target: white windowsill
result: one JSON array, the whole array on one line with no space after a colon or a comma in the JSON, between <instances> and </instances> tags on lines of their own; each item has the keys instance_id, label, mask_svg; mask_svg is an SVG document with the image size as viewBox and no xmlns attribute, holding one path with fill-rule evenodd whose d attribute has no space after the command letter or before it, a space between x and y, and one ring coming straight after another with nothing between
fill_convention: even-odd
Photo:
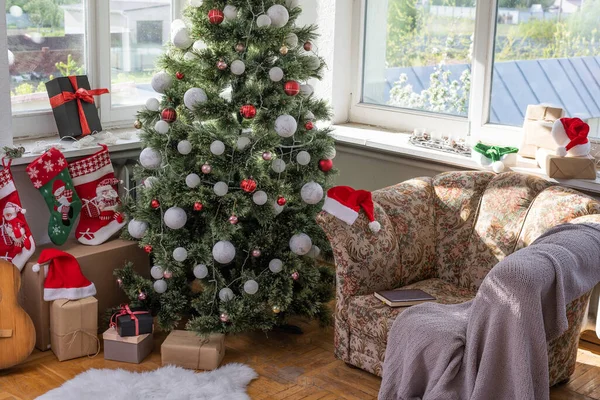
<instances>
[{"instance_id":1,"label":"white windowsill","mask_svg":"<svg viewBox=\"0 0 600 400\"><path fill-rule=\"evenodd\" d=\"M469 169L486 170L492 170L488 167L483 167L470 158L453 154L415 146L409 143L410 134L397 133L371 126L356 124L343 124L334 126L333 136L337 143L363 147L373 151L381 151L415 159ZM512 171L537 175L549 181L580 190L600 194L600 177L595 180L573 179L558 179L549 178L537 165L536 160L519 157L517 166L510 168Z\"/></svg>"}]
</instances>

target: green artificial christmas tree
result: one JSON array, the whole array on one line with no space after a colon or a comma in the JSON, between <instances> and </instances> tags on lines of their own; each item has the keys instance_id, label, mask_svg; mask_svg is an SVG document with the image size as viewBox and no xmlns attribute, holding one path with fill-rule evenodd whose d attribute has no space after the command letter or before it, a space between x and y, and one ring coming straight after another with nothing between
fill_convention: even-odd
<instances>
[{"instance_id":1,"label":"green artificial christmas tree","mask_svg":"<svg viewBox=\"0 0 600 400\"><path fill-rule=\"evenodd\" d=\"M119 281L132 300L156 312L160 326L171 330L183 316L190 317L186 328L201 333L269 330L285 321L287 315L302 315L328 322L331 314L327 304L333 296L333 272L316 261L321 251L330 251L325 237L314 221L333 175L334 144L328 128L318 128L316 122L331 117L327 103L314 97L309 79L320 79L324 64L314 50L317 26L296 27L295 22L301 11L297 0L204 0L195 0L185 11L185 20L173 20L171 44L158 63L160 71L152 78L152 88L163 95L161 101L150 99L136 121L144 144L136 174L140 181L135 200L126 202L126 212L131 218L126 236L135 238L151 254L153 282L135 275L130 268L114 271Z\"/></svg>"}]
</instances>

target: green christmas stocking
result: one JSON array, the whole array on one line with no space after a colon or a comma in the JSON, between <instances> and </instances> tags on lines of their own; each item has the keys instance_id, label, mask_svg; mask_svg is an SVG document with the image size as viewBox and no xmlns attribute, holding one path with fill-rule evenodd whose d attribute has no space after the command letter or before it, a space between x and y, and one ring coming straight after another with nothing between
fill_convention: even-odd
<instances>
[{"instance_id":1,"label":"green christmas stocking","mask_svg":"<svg viewBox=\"0 0 600 400\"><path fill-rule=\"evenodd\" d=\"M48 233L52 242L57 245L62 245L67 239L78 215L81 209L81 202L74 189L73 182L69 173L67 161L62 153L57 148L51 148L27 166L26 170L35 188L39 189L47 204L51 215L48 228Z\"/></svg>"}]
</instances>

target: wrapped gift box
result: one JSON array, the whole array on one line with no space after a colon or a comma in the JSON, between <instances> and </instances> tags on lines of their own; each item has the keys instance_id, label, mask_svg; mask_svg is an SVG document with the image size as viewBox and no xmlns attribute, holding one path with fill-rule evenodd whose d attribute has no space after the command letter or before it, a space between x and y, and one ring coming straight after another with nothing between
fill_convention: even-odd
<instances>
[{"instance_id":1,"label":"wrapped gift box","mask_svg":"<svg viewBox=\"0 0 600 400\"><path fill-rule=\"evenodd\" d=\"M123 290L119 287L113 274L114 268L122 268L128 261L133 263L134 270L143 277L150 278L150 263L148 254L138 247L138 242L116 239L97 246L85 246L74 240L66 242L60 249L73 255L80 265L83 274L95 285L97 290L98 310L96 314L99 327L106 328L105 314L107 309L118 307L121 303L126 303L128 299ZM44 274L34 272L31 268L38 258L41 251L45 248L57 246L49 244L39 247L24 268L21 275L22 285L19 294L19 302L32 319L36 332L36 348L43 351L50 349L50 303L43 301L43 292Z\"/></svg>"},{"instance_id":2,"label":"wrapped gift box","mask_svg":"<svg viewBox=\"0 0 600 400\"><path fill-rule=\"evenodd\" d=\"M104 347L104 357L106 360L110 360L140 364L152 351L154 343L152 333L142 335L126 337L120 337L116 329L111 327L103 333Z\"/></svg>"},{"instance_id":3,"label":"wrapped gift box","mask_svg":"<svg viewBox=\"0 0 600 400\"><path fill-rule=\"evenodd\" d=\"M138 336L139 335L149 334L153 332L153 317L147 310L140 308L127 308L127 312L131 312L132 314L127 313L122 315L115 315L117 330L118 334L122 337Z\"/></svg>"},{"instance_id":4,"label":"wrapped gift box","mask_svg":"<svg viewBox=\"0 0 600 400\"><path fill-rule=\"evenodd\" d=\"M596 169L594 157L588 155L587 157L561 157L556 155L554 151L550 151L545 149L538 149L536 156L536 159L540 167L550 178L561 179L596 179Z\"/></svg>"},{"instance_id":5,"label":"wrapped gift box","mask_svg":"<svg viewBox=\"0 0 600 400\"><path fill-rule=\"evenodd\" d=\"M51 343L52 350L59 360L62 361L85 356L97 354L99 349L99 341L97 336L98 328L97 322L98 306L98 301L93 297L89 297L79 300L70 300L62 299L53 301L50 310L50 321Z\"/></svg>"},{"instance_id":6,"label":"wrapped gift box","mask_svg":"<svg viewBox=\"0 0 600 400\"><path fill-rule=\"evenodd\" d=\"M552 124L558 119L562 118L564 113L562 108L551 107L542 105L528 105L523 128L523 139L518 154L524 157L531 158L536 158L536 152L538 148L542 148L550 150L555 150L557 146L551 135Z\"/></svg>"},{"instance_id":7,"label":"wrapped gift box","mask_svg":"<svg viewBox=\"0 0 600 400\"><path fill-rule=\"evenodd\" d=\"M224 334L213 334L207 337L201 337L190 331L174 330L169 335L163 343L161 347L161 353L162 365L175 365L190 369L212 370L219 366L225 354L224 339Z\"/></svg>"}]
</instances>

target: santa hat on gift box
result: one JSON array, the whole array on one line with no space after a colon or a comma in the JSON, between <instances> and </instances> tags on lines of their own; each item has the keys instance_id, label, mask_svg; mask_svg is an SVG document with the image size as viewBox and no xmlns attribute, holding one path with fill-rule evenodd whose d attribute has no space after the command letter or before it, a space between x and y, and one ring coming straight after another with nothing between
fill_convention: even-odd
<instances>
[{"instance_id":1,"label":"santa hat on gift box","mask_svg":"<svg viewBox=\"0 0 600 400\"><path fill-rule=\"evenodd\" d=\"M591 145L588 139L588 134L590 128L588 124L579 118L560 118L554 122L551 133L554 140L558 146L557 153L559 156L563 157L569 154L570 156L579 157L588 155L591 149Z\"/></svg>"},{"instance_id":2,"label":"santa hat on gift box","mask_svg":"<svg viewBox=\"0 0 600 400\"><path fill-rule=\"evenodd\" d=\"M322 209L332 215L350 225L352 225L358 217L361 207L370 221L369 226L370 230L375 233L381 229L381 224L374 219L374 207L371 192L364 190L356 190L347 186L337 186L328 190Z\"/></svg>"},{"instance_id":3,"label":"santa hat on gift box","mask_svg":"<svg viewBox=\"0 0 600 400\"><path fill-rule=\"evenodd\" d=\"M41 253L35 265L32 268L34 272L40 272L40 265L47 265L47 272L44 284L44 301L50 301L60 299L76 300L95 295L96 291L95 285L88 280L83 274L79 265L75 257L68 253L55 249L44 249Z\"/></svg>"}]
</instances>

